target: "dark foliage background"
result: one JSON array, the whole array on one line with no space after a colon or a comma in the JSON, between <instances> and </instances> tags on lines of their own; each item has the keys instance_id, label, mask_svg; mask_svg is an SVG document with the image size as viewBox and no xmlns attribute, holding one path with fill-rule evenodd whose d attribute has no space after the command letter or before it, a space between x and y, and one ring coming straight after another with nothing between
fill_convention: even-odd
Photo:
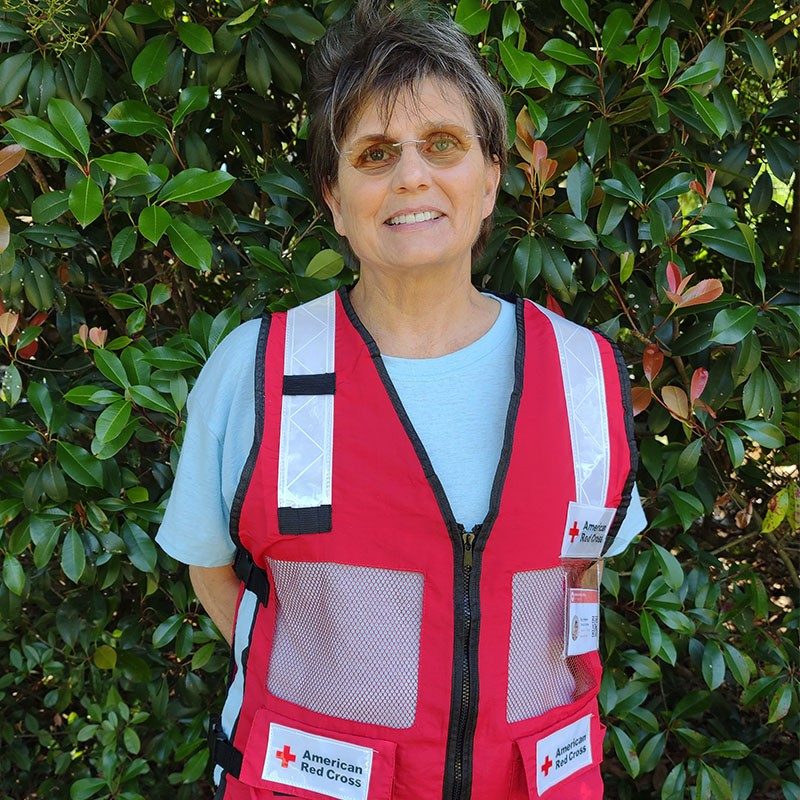
<instances>
[{"instance_id":1,"label":"dark foliage background","mask_svg":"<svg viewBox=\"0 0 800 800\"><path fill-rule=\"evenodd\" d=\"M182 437L186 395L207 355L239 321L306 300L354 277L336 251L338 240L307 185L303 65L326 26L349 11L350 0L275 3L71 0L5 0L0 22L0 343L0 641L0 794L13 798L205 798L210 795L204 733L208 712L219 707L227 662L226 647L192 595L185 569L157 550L152 539L168 495ZM578 0L462 1L452 10L505 90L514 156L499 199L496 233L474 275L477 285L524 293L580 322L598 324L621 344L634 378L641 461L639 480L651 525L643 540L605 569L603 712L609 725L605 769L609 798L800 798L798 730L798 388L800 208L798 170L798 8L788 3Z\"/></svg>"}]
</instances>

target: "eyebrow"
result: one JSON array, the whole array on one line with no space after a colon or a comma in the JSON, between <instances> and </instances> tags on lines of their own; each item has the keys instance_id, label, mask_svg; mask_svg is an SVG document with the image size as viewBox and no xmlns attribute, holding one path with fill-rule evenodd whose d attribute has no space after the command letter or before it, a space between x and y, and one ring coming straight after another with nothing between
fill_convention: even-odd
<instances>
[{"instance_id":1,"label":"eyebrow","mask_svg":"<svg viewBox=\"0 0 800 800\"><path fill-rule=\"evenodd\" d=\"M461 123L451 120L446 120L430 121L426 120L421 128L422 133L427 133L444 128L457 128L466 130ZM368 141L395 141L383 132L364 134L353 141L353 145Z\"/></svg>"}]
</instances>

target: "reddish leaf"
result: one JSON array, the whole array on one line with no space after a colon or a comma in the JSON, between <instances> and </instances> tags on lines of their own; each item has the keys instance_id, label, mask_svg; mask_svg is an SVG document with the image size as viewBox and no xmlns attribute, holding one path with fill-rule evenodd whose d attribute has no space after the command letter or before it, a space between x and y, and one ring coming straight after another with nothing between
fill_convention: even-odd
<instances>
[{"instance_id":1,"label":"reddish leaf","mask_svg":"<svg viewBox=\"0 0 800 800\"><path fill-rule=\"evenodd\" d=\"M538 174L541 161L547 158L548 149L546 143L541 140L534 141L531 149L532 151L532 155L531 162L534 169Z\"/></svg>"},{"instance_id":2,"label":"reddish leaf","mask_svg":"<svg viewBox=\"0 0 800 800\"><path fill-rule=\"evenodd\" d=\"M689 289L682 295L678 304L681 308L708 303L718 298L723 292L723 287L721 281L717 279L705 279Z\"/></svg>"},{"instance_id":3,"label":"reddish leaf","mask_svg":"<svg viewBox=\"0 0 800 800\"><path fill-rule=\"evenodd\" d=\"M675 262L669 261L666 268L666 276L669 289L673 293L677 292L681 279L682 274L679 266Z\"/></svg>"},{"instance_id":4,"label":"reddish leaf","mask_svg":"<svg viewBox=\"0 0 800 800\"><path fill-rule=\"evenodd\" d=\"M519 168L526 174L529 183L532 187L534 183L534 178L532 170L530 164L522 162L515 165Z\"/></svg>"},{"instance_id":5,"label":"reddish leaf","mask_svg":"<svg viewBox=\"0 0 800 800\"><path fill-rule=\"evenodd\" d=\"M635 416L644 411L649 405L652 399L652 391L647 387L632 387L631 392L633 411L634 416Z\"/></svg>"},{"instance_id":6,"label":"reddish leaf","mask_svg":"<svg viewBox=\"0 0 800 800\"><path fill-rule=\"evenodd\" d=\"M694 401L694 405L695 409L699 409L709 414L712 418L716 419L717 417L716 413L713 408L703 401L699 399Z\"/></svg>"},{"instance_id":7,"label":"reddish leaf","mask_svg":"<svg viewBox=\"0 0 800 800\"><path fill-rule=\"evenodd\" d=\"M14 312L9 311L0 315L0 334L7 338L12 334L17 326L19 315Z\"/></svg>"},{"instance_id":8,"label":"reddish leaf","mask_svg":"<svg viewBox=\"0 0 800 800\"><path fill-rule=\"evenodd\" d=\"M676 306L680 304L681 300L681 295L670 291L665 291L665 294L670 301Z\"/></svg>"},{"instance_id":9,"label":"reddish leaf","mask_svg":"<svg viewBox=\"0 0 800 800\"><path fill-rule=\"evenodd\" d=\"M88 333L89 338L93 344L101 348L103 347L107 339L108 331L100 327L92 327Z\"/></svg>"},{"instance_id":10,"label":"reddish leaf","mask_svg":"<svg viewBox=\"0 0 800 800\"><path fill-rule=\"evenodd\" d=\"M694 371L691 381L690 394L691 402L694 403L702 394L707 384L709 375L708 371L704 368L700 367Z\"/></svg>"},{"instance_id":11,"label":"reddish leaf","mask_svg":"<svg viewBox=\"0 0 800 800\"><path fill-rule=\"evenodd\" d=\"M551 159L546 159L542 162L541 169L541 174L540 179L545 185L555 174L558 167L558 161Z\"/></svg>"},{"instance_id":12,"label":"reddish leaf","mask_svg":"<svg viewBox=\"0 0 800 800\"><path fill-rule=\"evenodd\" d=\"M17 144L11 144L0 149L0 177L6 174L16 167L24 158L26 151L23 147Z\"/></svg>"},{"instance_id":13,"label":"reddish leaf","mask_svg":"<svg viewBox=\"0 0 800 800\"><path fill-rule=\"evenodd\" d=\"M689 404L687 396L683 389L673 386L666 386L661 389L662 400L671 414L677 419L684 421L688 420L689 416Z\"/></svg>"},{"instance_id":14,"label":"reddish leaf","mask_svg":"<svg viewBox=\"0 0 800 800\"><path fill-rule=\"evenodd\" d=\"M650 384L656 378L662 367L664 359L664 353L654 344L649 344L644 348L642 363L645 376Z\"/></svg>"},{"instance_id":15,"label":"reddish leaf","mask_svg":"<svg viewBox=\"0 0 800 800\"><path fill-rule=\"evenodd\" d=\"M532 159L532 150L535 140L535 127L526 108L524 106L516 118L516 134L517 136L515 144L518 151L522 157L529 161Z\"/></svg>"},{"instance_id":16,"label":"reddish leaf","mask_svg":"<svg viewBox=\"0 0 800 800\"><path fill-rule=\"evenodd\" d=\"M563 310L558 302L552 295L548 293L546 299L546 307L552 312L557 314L562 317L566 316L563 311Z\"/></svg>"},{"instance_id":17,"label":"reddish leaf","mask_svg":"<svg viewBox=\"0 0 800 800\"><path fill-rule=\"evenodd\" d=\"M689 184L689 188L698 194L704 199L708 199L707 198L705 191L702 185L699 181L695 180Z\"/></svg>"},{"instance_id":18,"label":"reddish leaf","mask_svg":"<svg viewBox=\"0 0 800 800\"><path fill-rule=\"evenodd\" d=\"M38 326L42 324L48 319L49 313L47 312L36 312L32 317L28 323L32 326Z\"/></svg>"},{"instance_id":19,"label":"reddish leaf","mask_svg":"<svg viewBox=\"0 0 800 800\"><path fill-rule=\"evenodd\" d=\"M690 274L684 277L679 284L676 291L677 295L682 295L686 289L690 281L694 275L694 273L690 273Z\"/></svg>"},{"instance_id":20,"label":"reddish leaf","mask_svg":"<svg viewBox=\"0 0 800 800\"><path fill-rule=\"evenodd\" d=\"M85 350L86 348L89 332L88 326L84 323L79 326L78 337Z\"/></svg>"},{"instance_id":21,"label":"reddish leaf","mask_svg":"<svg viewBox=\"0 0 800 800\"><path fill-rule=\"evenodd\" d=\"M34 357L38 349L38 340L36 340L22 348L17 351L17 353L20 357L28 359Z\"/></svg>"},{"instance_id":22,"label":"reddish leaf","mask_svg":"<svg viewBox=\"0 0 800 800\"><path fill-rule=\"evenodd\" d=\"M715 179L716 171L708 167L705 168L706 180L705 193L707 197L713 188Z\"/></svg>"}]
</instances>

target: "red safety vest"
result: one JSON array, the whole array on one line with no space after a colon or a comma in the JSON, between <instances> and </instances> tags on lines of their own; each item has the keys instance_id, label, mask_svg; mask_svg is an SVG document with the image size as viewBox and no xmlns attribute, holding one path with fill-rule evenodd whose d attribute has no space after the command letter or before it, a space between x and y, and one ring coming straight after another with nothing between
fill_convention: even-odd
<instances>
[{"instance_id":1,"label":"red safety vest","mask_svg":"<svg viewBox=\"0 0 800 800\"><path fill-rule=\"evenodd\" d=\"M388 376L376 344L357 317L344 288L295 309L263 318L256 361L256 432L232 511L231 532L239 548L235 568L243 583L236 616L230 683L223 711L211 734L218 800L282 797L352 800L556 800L599 800L603 793L600 771L603 733L596 702L602 667L596 652L565 658L565 577L583 569L609 547L629 502L636 460L625 366L615 348L601 335L562 319L532 302L516 298L515 380L487 518L468 532L455 519L440 482Z\"/></svg>"}]
</instances>

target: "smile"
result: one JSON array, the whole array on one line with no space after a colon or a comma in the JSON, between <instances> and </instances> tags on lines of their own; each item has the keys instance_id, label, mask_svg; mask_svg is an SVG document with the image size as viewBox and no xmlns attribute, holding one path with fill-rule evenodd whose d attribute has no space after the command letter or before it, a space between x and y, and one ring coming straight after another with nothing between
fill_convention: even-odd
<instances>
[{"instance_id":1,"label":"smile","mask_svg":"<svg viewBox=\"0 0 800 800\"><path fill-rule=\"evenodd\" d=\"M402 214L391 218L385 223L393 226L417 223L437 219L443 216L440 212L426 211L414 214Z\"/></svg>"}]
</instances>

